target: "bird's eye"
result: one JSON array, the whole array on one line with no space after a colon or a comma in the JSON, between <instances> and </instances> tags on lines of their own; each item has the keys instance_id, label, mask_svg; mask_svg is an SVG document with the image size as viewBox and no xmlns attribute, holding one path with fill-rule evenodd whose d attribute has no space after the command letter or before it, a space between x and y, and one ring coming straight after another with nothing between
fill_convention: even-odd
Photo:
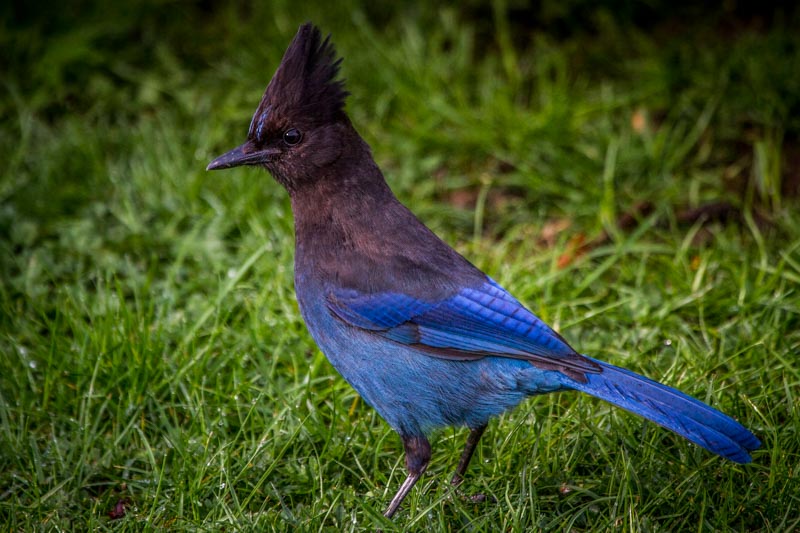
<instances>
[{"instance_id":1,"label":"bird's eye","mask_svg":"<svg viewBox=\"0 0 800 533\"><path fill-rule=\"evenodd\" d=\"M302 133L298 130L294 128L290 128L284 132L283 136L283 140L286 145L293 146L299 143L302 139Z\"/></svg>"}]
</instances>

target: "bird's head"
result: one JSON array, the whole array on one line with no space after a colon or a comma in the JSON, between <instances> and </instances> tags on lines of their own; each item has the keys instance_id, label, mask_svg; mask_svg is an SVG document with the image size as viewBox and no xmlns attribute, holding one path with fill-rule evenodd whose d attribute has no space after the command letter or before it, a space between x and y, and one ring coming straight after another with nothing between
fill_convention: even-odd
<instances>
[{"instance_id":1,"label":"bird's head","mask_svg":"<svg viewBox=\"0 0 800 533\"><path fill-rule=\"evenodd\" d=\"M344 110L344 102L347 95L343 81L337 79L340 63L329 37L323 40L319 30L309 22L301 26L285 53L281 62L268 86L252 119L245 143L213 160L206 170L224 169L244 165L261 166L267 169L273 177L291 192L316 179L324 169L341 157L345 134L352 129Z\"/></svg>"}]
</instances>

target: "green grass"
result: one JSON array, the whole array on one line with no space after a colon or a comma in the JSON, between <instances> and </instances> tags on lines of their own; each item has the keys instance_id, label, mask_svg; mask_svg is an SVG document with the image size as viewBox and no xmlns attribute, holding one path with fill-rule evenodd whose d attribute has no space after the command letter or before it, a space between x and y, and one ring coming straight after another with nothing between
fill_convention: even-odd
<instances>
[{"instance_id":1,"label":"green grass","mask_svg":"<svg viewBox=\"0 0 800 533\"><path fill-rule=\"evenodd\" d=\"M576 2L562 11L543 8L532 26L497 2L488 10L470 3L460 11L416 6L376 12L348 3L333 11L312 5L301 13L287 2L260 7L236 5L205 13L196 5L150 3L88 7L79 20L61 11L15 15L3 7L4 80L0 84L0 518L4 530L312 530L787 531L800 528L800 216L795 190L800 149L800 46L796 14L782 13L766 25L727 27L668 19L642 27L608 5L585 14ZM548 321L580 350L665 382L728 412L754 431L764 443L749 466L726 462L647 422L576 392L535 398L490 424L462 490L492 496L496 503L474 504L456 494L448 483L467 433L462 427L434 434L431 467L391 523L380 514L405 475L400 440L338 375L311 341L299 315L292 288L292 224L288 198L267 174L249 168L208 175L207 161L243 140L251 113L298 24L309 18L334 34L352 94L347 108L397 194L431 227ZM735 216L704 222L681 214L717 200L732 206ZM625 230L615 222L643 201L652 207ZM597 245L575 249L604 232L610 237ZM119 520L108 517L117 504L126 508Z\"/></svg>"}]
</instances>

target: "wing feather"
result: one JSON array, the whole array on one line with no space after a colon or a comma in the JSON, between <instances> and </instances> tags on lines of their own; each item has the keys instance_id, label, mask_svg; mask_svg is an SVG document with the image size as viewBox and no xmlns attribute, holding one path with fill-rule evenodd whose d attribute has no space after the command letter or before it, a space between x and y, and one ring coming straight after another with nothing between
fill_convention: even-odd
<instances>
[{"instance_id":1,"label":"wing feather","mask_svg":"<svg viewBox=\"0 0 800 533\"><path fill-rule=\"evenodd\" d=\"M597 373L602 370L595 362L575 352L565 340L491 279L487 278L486 283L476 288L466 288L447 299L433 302L400 293L365 294L354 290L339 290L328 293L328 305L333 314L349 325L381 335L396 342L414 346L428 355L458 360L472 360L488 356L504 357L525 360L540 368L559 371L581 382L586 382L585 373Z\"/></svg>"}]
</instances>

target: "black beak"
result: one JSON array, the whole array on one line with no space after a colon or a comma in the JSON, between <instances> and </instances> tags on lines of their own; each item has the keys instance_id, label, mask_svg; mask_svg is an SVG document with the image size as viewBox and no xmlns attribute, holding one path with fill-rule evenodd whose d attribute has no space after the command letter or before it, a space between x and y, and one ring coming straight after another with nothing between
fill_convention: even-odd
<instances>
[{"instance_id":1,"label":"black beak","mask_svg":"<svg viewBox=\"0 0 800 533\"><path fill-rule=\"evenodd\" d=\"M271 154L269 150L253 151L249 153L245 152L245 148L252 148L248 142L227 152L210 162L207 167L207 170L217 170L230 168L247 165L258 165L264 162L270 158Z\"/></svg>"},{"instance_id":2,"label":"black beak","mask_svg":"<svg viewBox=\"0 0 800 533\"><path fill-rule=\"evenodd\" d=\"M206 171L231 168L244 164L243 162L247 157L243 150L244 144L231 150L216 158L208 164Z\"/></svg>"}]
</instances>

